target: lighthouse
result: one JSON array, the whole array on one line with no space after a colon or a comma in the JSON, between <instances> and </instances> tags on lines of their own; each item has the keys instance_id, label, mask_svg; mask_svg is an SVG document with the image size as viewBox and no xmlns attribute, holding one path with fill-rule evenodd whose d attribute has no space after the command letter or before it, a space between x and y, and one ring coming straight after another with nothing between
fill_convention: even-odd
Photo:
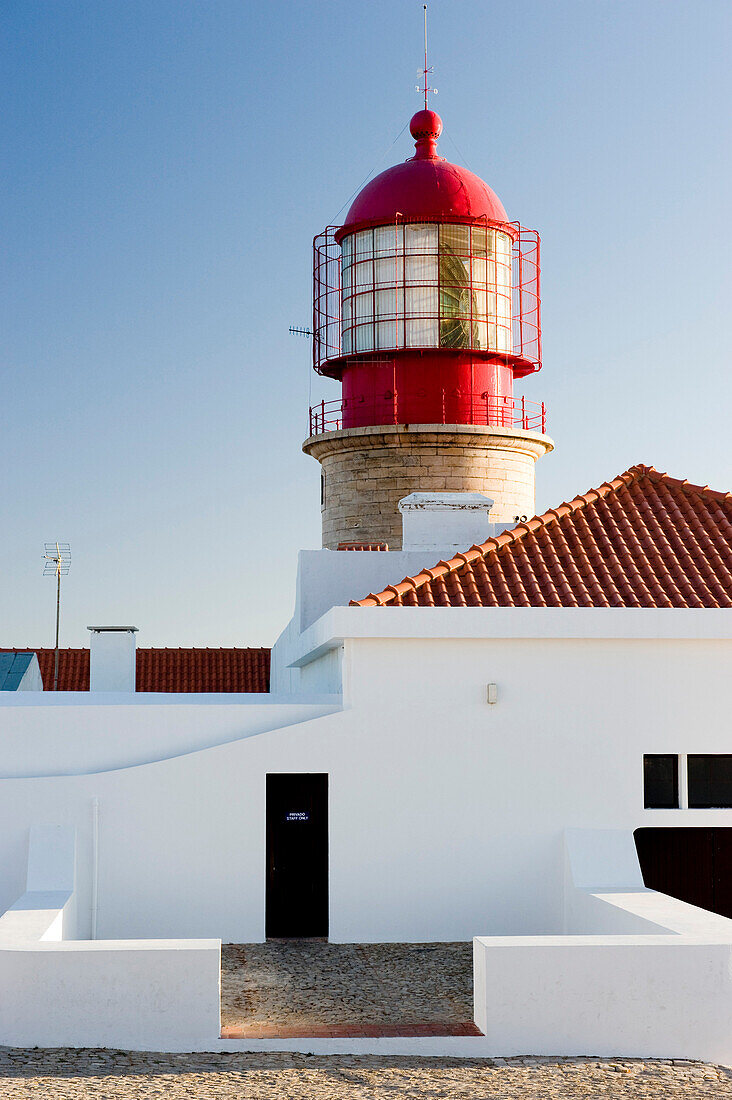
<instances>
[{"instance_id":1,"label":"lighthouse","mask_svg":"<svg viewBox=\"0 0 732 1100\"><path fill-rule=\"evenodd\" d=\"M314 239L313 364L315 371L341 383L341 398L311 407L305 451L321 463L322 547L403 546L399 502L414 492L431 494L480 493L492 500L490 521L504 525L534 514L535 461L554 447L546 432L546 408L513 391L515 382L541 369L540 246L538 234L509 219L499 198L481 178L441 157L436 149L443 122L433 110L422 109L410 119L415 155L377 175L355 198L342 225L328 227Z\"/></svg>"}]
</instances>

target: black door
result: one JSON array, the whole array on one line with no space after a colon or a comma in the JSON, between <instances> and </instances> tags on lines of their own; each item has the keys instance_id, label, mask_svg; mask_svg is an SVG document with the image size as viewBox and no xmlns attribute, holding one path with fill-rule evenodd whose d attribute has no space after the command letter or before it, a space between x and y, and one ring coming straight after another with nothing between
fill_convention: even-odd
<instances>
[{"instance_id":1,"label":"black door","mask_svg":"<svg viewBox=\"0 0 732 1100\"><path fill-rule=\"evenodd\" d=\"M727 917L732 917L732 828L641 828L635 831L635 841L645 885L692 904Z\"/></svg>"},{"instance_id":2,"label":"black door","mask_svg":"<svg viewBox=\"0 0 732 1100\"><path fill-rule=\"evenodd\" d=\"M297 774L269 774L266 781L267 862L266 911L266 936L275 938L328 937L328 774Z\"/></svg>"}]
</instances>

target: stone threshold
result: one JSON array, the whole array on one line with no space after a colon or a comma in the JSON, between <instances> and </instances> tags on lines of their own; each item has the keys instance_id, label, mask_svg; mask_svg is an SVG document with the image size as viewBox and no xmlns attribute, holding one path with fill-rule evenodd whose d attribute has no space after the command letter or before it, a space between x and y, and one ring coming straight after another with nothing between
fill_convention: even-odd
<instances>
[{"instance_id":1,"label":"stone threshold","mask_svg":"<svg viewBox=\"0 0 732 1100\"><path fill-rule=\"evenodd\" d=\"M455 1023L443 1022L415 1021L398 1024L313 1024L301 1026L264 1025L260 1023L225 1026L221 1029L221 1039L268 1039L272 1038L289 1039L333 1038L411 1038L466 1036L479 1036L483 1034L472 1021Z\"/></svg>"}]
</instances>

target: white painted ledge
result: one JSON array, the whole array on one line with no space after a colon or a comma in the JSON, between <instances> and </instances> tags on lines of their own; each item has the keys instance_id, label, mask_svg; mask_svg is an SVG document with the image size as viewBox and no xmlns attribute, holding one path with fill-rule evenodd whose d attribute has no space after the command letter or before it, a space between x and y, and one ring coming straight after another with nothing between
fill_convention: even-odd
<instances>
[{"instance_id":1,"label":"white painted ledge","mask_svg":"<svg viewBox=\"0 0 732 1100\"><path fill-rule=\"evenodd\" d=\"M301 634L294 645L289 667L303 667L332 649L340 648L345 639L548 639L589 640L593 639L652 640L665 639L680 640L732 640L732 609L541 608L429 607L348 607L333 607Z\"/></svg>"}]
</instances>

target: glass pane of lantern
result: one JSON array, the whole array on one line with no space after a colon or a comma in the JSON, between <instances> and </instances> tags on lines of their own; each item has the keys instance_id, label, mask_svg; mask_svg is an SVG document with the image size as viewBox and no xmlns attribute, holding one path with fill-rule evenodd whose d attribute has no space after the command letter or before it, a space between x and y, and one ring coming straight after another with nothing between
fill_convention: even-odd
<instances>
[{"instance_id":1,"label":"glass pane of lantern","mask_svg":"<svg viewBox=\"0 0 732 1100\"><path fill-rule=\"evenodd\" d=\"M368 286L370 287L373 283L373 261L369 259L370 260L360 261L356 263L354 268L355 278L355 285L359 287Z\"/></svg>"},{"instance_id":2,"label":"glass pane of lantern","mask_svg":"<svg viewBox=\"0 0 732 1100\"><path fill-rule=\"evenodd\" d=\"M373 350L373 324L366 324L358 325L355 330L355 349L357 352Z\"/></svg>"},{"instance_id":3,"label":"glass pane of lantern","mask_svg":"<svg viewBox=\"0 0 732 1100\"><path fill-rule=\"evenodd\" d=\"M505 352L510 352L512 349L512 334L510 328L499 323L497 328L496 347L497 350Z\"/></svg>"},{"instance_id":4,"label":"glass pane of lantern","mask_svg":"<svg viewBox=\"0 0 732 1100\"><path fill-rule=\"evenodd\" d=\"M348 291L352 284L352 268L349 263L348 265L344 264L342 268L342 272L341 276L342 280L342 288L344 291Z\"/></svg>"},{"instance_id":5,"label":"glass pane of lantern","mask_svg":"<svg viewBox=\"0 0 732 1100\"><path fill-rule=\"evenodd\" d=\"M456 292L463 289L467 292L470 287L470 281L469 260L461 258L451 252L447 248L443 248L440 255L439 265L440 287L451 287Z\"/></svg>"},{"instance_id":6,"label":"glass pane of lantern","mask_svg":"<svg viewBox=\"0 0 732 1100\"><path fill-rule=\"evenodd\" d=\"M405 314L408 318L415 315L428 315L434 317L437 321L438 305L438 294L436 286L412 287L407 287L406 292Z\"/></svg>"},{"instance_id":7,"label":"glass pane of lantern","mask_svg":"<svg viewBox=\"0 0 732 1100\"><path fill-rule=\"evenodd\" d=\"M495 287L497 275L497 262L495 256L490 256L486 261L486 283L488 287Z\"/></svg>"},{"instance_id":8,"label":"glass pane of lantern","mask_svg":"<svg viewBox=\"0 0 732 1100\"><path fill-rule=\"evenodd\" d=\"M439 266L440 286L469 290L470 286L470 261L467 257L463 258L448 252L442 252L440 258Z\"/></svg>"},{"instance_id":9,"label":"glass pane of lantern","mask_svg":"<svg viewBox=\"0 0 732 1100\"><path fill-rule=\"evenodd\" d=\"M477 349L488 350L488 327L487 323L483 321L479 321L474 327L475 328L474 339L474 345Z\"/></svg>"},{"instance_id":10,"label":"glass pane of lantern","mask_svg":"<svg viewBox=\"0 0 732 1100\"><path fill-rule=\"evenodd\" d=\"M363 258L367 256L371 256L373 251L373 233L371 229L367 229L359 232L355 234L355 250L357 258Z\"/></svg>"},{"instance_id":11,"label":"glass pane of lantern","mask_svg":"<svg viewBox=\"0 0 732 1100\"><path fill-rule=\"evenodd\" d=\"M453 253L463 256L468 256L470 253L470 227L465 225L442 225L439 232L440 242L440 250L448 249Z\"/></svg>"},{"instance_id":12,"label":"glass pane of lantern","mask_svg":"<svg viewBox=\"0 0 732 1100\"><path fill-rule=\"evenodd\" d=\"M395 252L401 252L403 240L403 227L399 225L376 227L374 230L374 251L375 255L392 254Z\"/></svg>"},{"instance_id":13,"label":"glass pane of lantern","mask_svg":"<svg viewBox=\"0 0 732 1100\"><path fill-rule=\"evenodd\" d=\"M471 291L470 272L470 259L457 254L447 241L453 241L460 247L466 247L468 238L467 227L448 226L449 232L441 233L439 266L440 284L440 346L454 348L466 348L472 345L472 330L471 319L475 311L475 301Z\"/></svg>"},{"instance_id":14,"label":"glass pane of lantern","mask_svg":"<svg viewBox=\"0 0 732 1100\"><path fill-rule=\"evenodd\" d=\"M485 257L492 248L492 241L490 238L490 231L483 227L476 226L472 228L471 243L471 248L473 256L480 256Z\"/></svg>"},{"instance_id":15,"label":"glass pane of lantern","mask_svg":"<svg viewBox=\"0 0 732 1100\"><path fill-rule=\"evenodd\" d=\"M406 273L405 280L407 284L432 284L436 287L438 279L438 263L437 256L425 255L407 255L406 260Z\"/></svg>"},{"instance_id":16,"label":"glass pane of lantern","mask_svg":"<svg viewBox=\"0 0 732 1100\"><path fill-rule=\"evenodd\" d=\"M342 321L345 328L350 325L352 317L352 299L349 297L344 297L342 305Z\"/></svg>"},{"instance_id":17,"label":"glass pane of lantern","mask_svg":"<svg viewBox=\"0 0 732 1100\"><path fill-rule=\"evenodd\" d=\"M409 347L437 347L438 329L438 319L434 318L406 319L406 337L405 344Z\"/></svg>"},{"instance_id":18,"label":"glass pane of lantern","mask_svg":"<svg viewBox=\"0 0 732 1100\"><path fill-rule=\"evenodd\" d=\"M384 321L377 322L375 326L376 332L376 348L381 349L387 349L396 347L396 320Z\"/></svg>"},{"instance_id":19,"label":"glass pane of lantern","mask_svg":"<svg viewBox=\"0 0 732 1100\"><path fill-rule=\"evenodd\" d=\"M353 250L353 236L346 236L341 243L342 263L345 265L351 262Z\"/></svg>"},{"instance_id":20,"label":"glass pane of lantern","mask_svg":"<svg viewBox=\"0 0 732 1100\"><path fill-rule=\"evenodd\" d=\"M355 318L357 322L363 320L372 318L373 301L373 296L371 292L356 295L354 299L355 303Z\"/></svg>"},{"instance_id":21,"label":"glass pane of lantern","mask_svg":"<svg viewBox=\"0 0 732 1100\"><path fill-rule=\"evenodd\" d=\"M396 257L392 256L381 258L377 258L374 263L375 273L375 283L379 286L394 286L396 282L401 283L403 278L403 260L401 256Z\"/></svg>"},{"instance_id":22,"label":"glass pane of lantern","mask_svg":"<svg viewBox=\"0 0 732 1100\"><path fill-rule=\"evenodd\" d=\"M493 231L495 236L495 248L498 259L502 262L508 264L510 261L512 250L512 241L508 235L500 232Z\"/></svg>"},{"instance_id":23,"label":"glass pane of lantern","mask_svg":"<svg viewBox=\"0 0 732 1100\"><path fill-rule=\"evenodd\" d=\"M382 318L388 317L392 318L398 315L403 317L404 311L404 292L400 289L392 288L390 289L377 291L375 295L376 303L376 316Z\"/></svg>"},{"instance_id":24,"label":"glass pane of lantern","mask_svg":"<svg viewBox=\"0 0 732 1100\"><path fill-rule=\"evenodd\" d=\"M486 259L474 256L472 263L472 277L473 285L485 286L487 278L487 264Z\"/></svg>"},{"instance_id":25,"label":"glass pane of lantern","mask_svg":"<svg viewBox=\"0 0 732 1100\"><path fill-rule=\"evenodd\" d=\"M434 224L426 224L416 223L404 225L405 251L409 253L423 253L436 255L438 250L438 226Z\"/></svg>"},{"instance_id":26,"label":"glass pane of lantern","mask_svg":"<svg viewBox=\"0 0 732 1100\"><path fill-rule=\"evenodd\" d=\"M475 303L471 294L469 288L446 287L442 286L440 290L440 346L452 348L467 348L472 346L473 332L473 320L475 312Z\"/></svg>"},{"instance_id":27,"label":"glass pane of lantern","mask_svg":"<svg viewBox=\"0 0 732 1100\"><path fill-rule=\"evenodd\" d=\"M352 334L350 329L343 331L342 338L342 350L343 354L351 354L353 349L352 346Z\"/></svg>"}]
</instances>

